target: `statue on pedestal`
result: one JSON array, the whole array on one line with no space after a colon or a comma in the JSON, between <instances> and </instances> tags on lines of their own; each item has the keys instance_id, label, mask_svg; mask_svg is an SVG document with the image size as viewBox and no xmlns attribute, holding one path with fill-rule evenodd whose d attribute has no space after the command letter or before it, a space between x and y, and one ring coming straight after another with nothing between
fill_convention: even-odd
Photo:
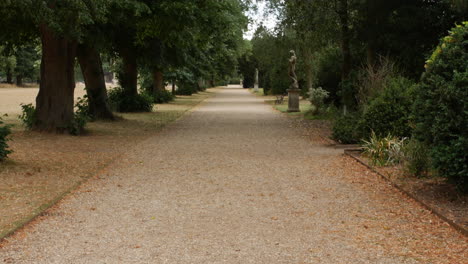
<instances>
[{"instance_id":1,"label":"statue on pedestal","mask_svg":"<svg viewBox=\"0 0 468 264\"><path fill-rule=\"evenodd\" d=\"M299 89L298 81L297 80L297 76L295 72L295 67L297 59L294 49L290 51L291 57L289 60L289 67L288 72L289 76L292 80L292 85L291 83L290 89Z\"/></svg>"},{"instance_id":2,"label":"statue on pedestal","mask_svg":"<svg viewBox=\"0 0 468 264\"><path fill-rule=\"evenodd\" d=\"M297 59L295 52L292 50L290 51L291 57L289 60L289 65L288 74L292 81L292 83L287 91L288 91L288 112L300 112L300 92L296 74L295 72L295 68Z\"/></svg>"}]
</instances>

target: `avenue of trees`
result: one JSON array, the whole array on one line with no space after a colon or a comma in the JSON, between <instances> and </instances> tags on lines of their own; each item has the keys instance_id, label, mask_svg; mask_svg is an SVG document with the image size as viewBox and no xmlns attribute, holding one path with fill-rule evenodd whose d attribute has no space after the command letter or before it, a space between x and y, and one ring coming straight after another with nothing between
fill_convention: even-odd
<instances>
[{"instance_id":1,"label":"avenue of trees","mask_svg":"<svg viewBox=\"0 0 468 264\"><path fill-rule=\"evenodd\" d=\"M302 93L306 98L309 94L325 96L326 109L320 112L334 119L333 138L340 143L367 143L372 159L381 165L397 160L405 160L411 173L420 176L439 174L447 178L463 190L468 191L468 116L466 108L468 103L468 23L468 0L397 0L393 1L375 0L287 0L267 0L272 14L278 17L279 23L274 30L259 27L250 43L251 49L239 59L240 73L252 80L254 72L253 65L259 70L259 81L266 94L284 94L290 83L287 73L289 50L294 49L298 57L297 72ZM404 150L400 158L392 157L392 150L380 146L392 144Z\"/></svg>"},{"instance_id":2,"label":"avenue of trees","mask_svg":"<svg viewBox=\"0 0 468 264\"><path fill-rule=\"evenodd\" d=\"M237 59L244 44L242 35L247 26L248 20L244 14L249 3L238 0L195 0L191 1L177 0L30 0L19 1L8 0L0 2L0 72L4 81L21 85L26 77L29 81L39 81L40 87L33 114L31 128L38 131L63 132L76 121L74 94L76 65L79 64L86 86L90 114L97 119L114 119L106 88L103 62L111 61L121 87L119 97L127 99L120 102L131 103L140 102L138 87L139 81L146 94L155 97L162 94L166 83L177 81L180 87L189 87L188 89L201 89L206 85L213 85L218 81L224 79L234 71Z\"/></svg>"}]
</instances>

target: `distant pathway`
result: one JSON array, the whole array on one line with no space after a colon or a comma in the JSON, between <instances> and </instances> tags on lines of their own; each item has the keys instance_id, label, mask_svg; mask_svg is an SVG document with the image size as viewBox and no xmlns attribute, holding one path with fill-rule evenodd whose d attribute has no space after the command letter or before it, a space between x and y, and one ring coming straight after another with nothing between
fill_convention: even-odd
<instances>
[{"instance_id":1,"label":"distant pathway","mask_svg":"<svg viewBox=\"0 0 468 264\"><path fill-rule=\"evenodd\" d=\"M457 263L467 257L467 240L426 211L391 188L384 182L341 155L339 151L312 141L298 128L293 127L291 121L245 90L239 89L220 89L215 96L182 119L170 125L160 133L131 149L125 159L114 164L97 179L90 180L46 216L10 239L0 250L0 262L9 263L199 263L266 263Z\"/></svg>"}]
</instances>

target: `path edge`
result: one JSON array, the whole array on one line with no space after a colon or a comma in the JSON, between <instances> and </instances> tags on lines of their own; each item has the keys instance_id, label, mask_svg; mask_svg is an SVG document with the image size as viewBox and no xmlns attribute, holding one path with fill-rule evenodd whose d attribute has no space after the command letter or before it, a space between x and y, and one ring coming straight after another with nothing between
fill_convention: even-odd
<instances>
[{"instance_id":1,"label":"path edge","mask_svg":"<svg viewBox=\"0 0 468 264\"><path fill-rule=\"evenodd\" d=\"M376 170L376 169L362 160L358 157L352 154L355 152L359 151L359 149L345 149L344 152L345 155L350 157L368 169L381 177L393 187L403 194L419 204L421 206L435 215L440 219L448 224L458 232L468 238L468 230L442 214L440 211L434 208L421 200L414 195L407 191L384 175Z\"/></svg>"},{"instance_id":2,"label":"path edge","mask_svg":"<svg viewBox=\"0 0 468 264\"><path fill-rule=\"evenodd\" d=\"M3 243L7 242L8 238L11 237L18 232L24 229L28 225L41 216L44 216L48 210L57 205L63 200L75 191L79 189L83 184L87 182L93 178L97 177L103 173L103 171L107 170L112 163L116 160L124 155L124 152L110 161L105 166L100 169L94 174L83 179L79 181L54 198L52 200L41 205L29 216L17 221L13 222L14 227L12 229L2 233L0 233L0 250ZM200 107L205 101L213 96L216 92L213 92L213 95L209 96L198 103L191 108L187 110L178 118L165 125L159 132L163 131L165 129L174 123L175 123ZM211 89L219 89L219 87L208 88ZM141 140L144 141L145 139Z\"/></svg>"}]
</instances>

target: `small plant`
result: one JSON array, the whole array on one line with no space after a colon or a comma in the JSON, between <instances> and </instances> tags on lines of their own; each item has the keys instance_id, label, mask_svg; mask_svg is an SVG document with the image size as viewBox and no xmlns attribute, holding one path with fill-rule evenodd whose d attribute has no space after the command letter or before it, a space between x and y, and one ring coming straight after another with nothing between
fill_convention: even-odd
<instances>
[{"instance_id":1,"label":"small plant","mask_svg":"<svg viewBox=\"0 0 468 264\"><path fill-rule=\"evenodd\" d=\"M22 112L22 113L19 117L26 129L31 130L36 120L36 116L35 115L36 111L35 107L31 104L21 104Z\"/></svg>"},{"instance_id":2,"label":"small plant","mask_svg":"<svg viewBox=\"0 0 468 264\"><path fill-rule=\"evenodd\" d=\"M89 110L89 102L87 97L86 95L82 98L78 98L77 102L75 105L76 111L75 109L74 117L72 122L67 129L70 134L75 135L79 135L83 132L85 127L87 123L88 122L92 120Z\"/></svg>"},{"instance_id":3,"label":"small plant","mask_svg":"<svg viewBox=\"0 0 468 264\"><path fill-rule=\"evenodd\" d=\"M373 131L369 140L363 140L364 153L367 157L371 159L371 164L378 166L383 166L392 165L400 163L403 159L403 149L406 139L407 138L400 139L389 134L385 137L378 137Z\"/></svg>"},{"instance_id":4,"label":"small plant","mask_svg":"<svg viewBox=\"0 0 468 264\"><path fill-rule=\"evenodd\" d=\"M310 88L309 93L308 91L309 100L314 107L315 105L315 109L312 111L315 113L320 113L325 103L324 103L326 98L327 99L329 96L329 92L321 88L323 87L320 87L316 88Z\"/></svg>"},{"instance_id":5,"label":"small plant","mask_svg":"<svg viewBox=\"0 0 468 264\"><path fill-rule=\"evenodd\" d=\"M186 82L179 82L178 85L176 92L177 95L191 95L198 92L198 89L197 84L188 81Z\"/></svg>"},{"instance_id":6,"label":"small plant","mask_svg":"<svg viewBox=\"0 0 468 264\"><path fill-rule=\"evenodd\" d=\"M117 87L109 91L109 100L111 108L115 111L120 112L151 112L153 108L154 103L153 102L153 97L146 92L141 93L136 95L130 94L121 87Z\"/></svg>"},{"instance_id":7,"label":"small plant","mask_svg":"<svg viewBox=\"0 0 468 264\"><path fill-rule=\"evenodd\" d=\"M9 140L8 136L12 133L11 132L10 126L4 124L1 118L0 119L0 161L4 160L8 155L12 153L12 152L9 148L8 144L7 143Z\"/></svg>"},{"instance_id":8,"label":"small plant","mask_svg":"<svg viewBox=\"0 0 468 264\"><path fill-rule=\"evenodd\" d=\"M405 168L408 173L417 177L422 177L427 175L430 169L431 165L430 157L429 153L430 153L428 146L422 142L421 142L413 138L408 141L403 150L404 154Z\"/></svg>"}]
</instances>

